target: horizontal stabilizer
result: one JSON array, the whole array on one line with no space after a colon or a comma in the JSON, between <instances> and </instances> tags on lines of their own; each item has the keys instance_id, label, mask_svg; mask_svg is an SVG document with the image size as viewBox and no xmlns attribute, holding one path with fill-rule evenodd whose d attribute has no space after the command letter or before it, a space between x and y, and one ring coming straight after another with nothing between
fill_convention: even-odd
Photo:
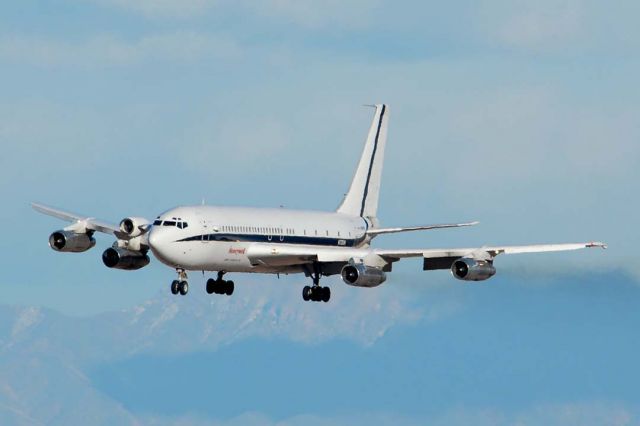
<instances>
[{"instance_id":1,"label":"horizontal stabilizer","mask_svg":"<svg viewBox=\"0 0 640 426\"><path fill-rule=\"evenodd\" d=\"M367 230L367 235L374 236L386 234L415 231L427 230L440 229L473 226L479 224L478 220L473 222L462 223L454 224L440 224L420 226L406 227L384 228L376 228Z\"/></svg>"}]
</instances>

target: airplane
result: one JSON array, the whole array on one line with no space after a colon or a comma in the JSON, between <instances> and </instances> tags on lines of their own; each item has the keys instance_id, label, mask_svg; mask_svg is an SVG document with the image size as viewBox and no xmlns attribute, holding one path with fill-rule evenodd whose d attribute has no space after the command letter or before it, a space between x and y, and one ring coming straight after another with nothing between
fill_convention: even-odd
<instances>
[{"instance_id":1,"label":"airplane","mask_svg":"<svg viewBox=\"0 0 640 426\"><path fill-rule=\"evenodd\" d=\"M186 295L189 290L187 271L217 272L216 278L207 279L205 289L208 294L233 295L234 281L222 279L228 273L304 274L312 283L302 288L303 301L328 302L331 297L331 288L320 286L320 277L339 275L347 285L369 288L376 287L385 282L394 262L407 258L423 258L423 270L450 270L454 278L464 281L484 281L495 275L494 259L501 254L510 254L563 251L597 247L606 248L605 243L597 242L464 248L380 249L371 246L372 240L378 236L396 233L473 226L479 222L472 222L402 227L381 227L377 214L379 195L389 119L389 107L384 104L377 104L361 157L348 191L336 211L328 212L279 208L252 208L198 205L176 207L161 214L153 221L140 217L126 217L117 225L36 203L31 204L36 211L70 222L69 226L52 233L49 238L49 246L57 252L84 252L96 246L95 232L110 234L117 240L103 252L102 259L106 267L124 270L137 270L150 264L149 251L159 261L175 270L178 276L169 286L173 295Z\"/></svg>"}]
</instances>

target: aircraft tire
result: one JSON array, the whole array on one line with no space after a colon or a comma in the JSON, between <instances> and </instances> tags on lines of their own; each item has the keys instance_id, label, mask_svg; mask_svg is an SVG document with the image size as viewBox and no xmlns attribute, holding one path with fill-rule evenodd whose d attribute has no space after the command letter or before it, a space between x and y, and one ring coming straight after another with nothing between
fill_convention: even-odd
<instances>
[{"instance_id":1,"label":"aircraft tire","mask_svg":"<svg viewBox=\"0 0 640 426\"><path fill-rule=\"evenodd\" d=\"M226 281L224 287L224 292L227 296L231 296L233 294L234 290L234 282L232 281Z\"/></svg>"},{"instance_id":2,"label":"aircraft tire","mask_svg":"<svg viewBox=\"0 0 640 426\"><path fill-rule=\"evenodd\" d=\"M311 299L315 302L317 302L321 301L322 297L321 291L321 287L317 286L316 286L312 288L312 295Z\"/></svg>"},{"instance_id":3,"label":"aircraft tire","mask_svg":"<svg viewBox=\"0 0 640 426\"><path fill-rule=\"evenodd\" d=\"M212 294L215 292L216 286L216 281L212 279L208 279L206 283L206 291L208 294Z\"/></svg>"},{"instance_id":4,"label":"aircraft tire","mask_svg":"<svg viewBox=\"0 0 640 426\"><path fill-rule=\"evenodd\" d=\"M322 301L326 303L329 302L331 295L331 291L329 287L323 287L322 290L321 294L322 296Z\"/></svg>"},{"instance_id":5,"label":"aircraft tire","mask_svg":"<svg viewBox=\"0 0 640 426\"><path fill-rule=\"evenodd\" d=\"M183 296L187 295L189 288L187 281L181 281L179 285L179 291L182 296Z\"/></svg>"},{"instance_id":6,"label":"aircraft tire","mask_svg":"<svg viewBox=\"0 0 640 426\"><path fill-rule=\"evenodd\" d=\"M173 295L177 295L179 293L180 283L178 280L174 280L171 284L171 292Z\"/></svg>"},{"instance_id":7,"label":"aircraft tire","mask_svg":"<svg viewBox=\"0 0 640 426\"><path fill-rule=\"evenodd\" d=\"M303 288L302 295L304 301L309 301L311 298L311 288L310 286L306 286Z\"/></svg>"}]
</instances>

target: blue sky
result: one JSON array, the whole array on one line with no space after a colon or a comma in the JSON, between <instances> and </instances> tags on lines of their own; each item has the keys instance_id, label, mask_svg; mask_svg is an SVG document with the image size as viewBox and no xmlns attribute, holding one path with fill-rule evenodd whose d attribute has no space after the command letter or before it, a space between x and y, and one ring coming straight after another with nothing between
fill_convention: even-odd
<instances>
[{"instance_id":1,"label":"blue sky","mask_svg":"<svg viewBox=\"0 0 640 426\"><path fill-rule=\"evenodd\" d=\"M546 299L560 297L568 315L579 312L595 285L605 301L623 287L626 298L638 297L637 215L640 148L639 100L640 34L636 21L640 7L636 2L552 1L429 2L339 1L78 0L26 1L0 5L0 194L4 200L1 218L6 225L1 243L4 278L3 304L51 308L65 315L89 317L114 310L130 310L165 296L174 272L156 263L134 274L105 269L99 253L112 242L102 237L98 248L80 255L56 254L47 247L47 236L61 225L30 210L29 201L41 201L116 222L128 214L151 217L177 204L200 203L334 209L348 186L371 116L364 104L386 101L392 110L379 215L383 224L391 226L469 220L482 222L475 228L379 238L379 246L432 247L604 240L611 246L605 251L498 258L498 280L480 284L492 296L478 299L468 295L481 290L452 281L445 273L422 273L418 261L398 265L388 284L371 292L345 288L337 278L326 281L338 290L330 321L298 303L301 277L234 277L243 309L234 322L268 299L291 318L328 322L327 329L312 328L321 338L303 338L307 329L287 325L274 336L250 333L234 341L252 351L262 346L302 356L311 344L322 354L367 355L381 360L389 333L396 333L399 348L429 349L430 328L439 325L453 334L441 356L470 348L454 344L470 331L457 323L469 312L478 312L480 322L517 320L518 310L500 318L500 309L527 295L533 307L543 307ZM472 410L504 410L507 422L545 407L561 411L567 406L581 412L633 412L638 403L628 388L614 382L601 393L583 394L579 383L542 402L524 392L523 402L493 401ZM619 333L628 351L638 350L634 329L640 322L638 315L629 313L624 322L608 326L605 333ZM329 419L367 418L376 408L363 403L356 410L327 413ZM544 329L551 340L539 340L543 347L582 327L568 319L567 330ZM481 369L472 356L454 355L464 368ZM204 278L196 274L191 298L205 298L197 290ZM601 318L610 318L619 308L615 303L601 312ZM524 366L533 358L523 350L514 354ZM543 364L556 358L550 350L534 361ZM528 379L510 381L512 390L527 387ZM489 329L481 328L477 345L492 335ZM592 369L602 355L593 354L584 365ZM212 350L192 345L185 356ZM291 413L266 413L268 419L291 417ZM415 386L427 385L431 375L424 373ZM599 283L575 284L593 274ZM509 329L504 338L519 339L517 330ZM630 358L620 365L638 371ZM249 401L244 412L261 411ZM561 379L550 379L543 384L555 387ZM410 412L410 418L434 414ZM502 378L502 372L491 370L493 378Z\"/></svg>"}]
</instances>

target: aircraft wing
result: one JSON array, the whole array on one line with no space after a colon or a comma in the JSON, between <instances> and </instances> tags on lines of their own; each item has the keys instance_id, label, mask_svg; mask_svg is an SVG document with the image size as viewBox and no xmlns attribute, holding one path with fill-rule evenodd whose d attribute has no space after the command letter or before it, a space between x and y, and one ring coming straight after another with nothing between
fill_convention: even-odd
<instances>
[{"instance_id":1,"label":"aircraft wing","mask_svg":"<svg viewBox=\"0 0 640 426\"><path fill-rule=\"evenodd\" d=\"M424 270L443 269L448 269L453 261L462 257L471 257L483 259L492 259L501 254L510 254L533 253L565 251L576 250L586 248L607 248L606 244L599 242L581 243L545 244L514 246L489 246L474 248L430 249L418 250L420 249L400 250L373 250L376 254L392 262L397 261L403 258L414 257L424 257Z\"/></svg>"},{"instance_id":2,"label":"aircraft wing","mask_svg":"<svg viewBox=\"0 0 640 426\"><path fill-rule=\"evenodd\" d=\"M389 250L384 249L305 246L284 244L276 246L269 244L255 243L247 250L247 254L252 264L272 267L308 264L313 262L328 263L346 263L353 259L383 259L389 263L405 258L416 257L424 257L424 269L448 269L455 260L464 257L472 257L486 259L492 259L500 254L514 254L564 251L598 247L606 249L606 244L599 242L590 242L586 243L549 244L514 246L491 246L470 248Z\"/></svg>"},{"instance_id":3,"label":"aircraft wing","mask_svg":"<svg viewBox=\"0 0 640 426\"><path fill-rule=\"evenodd\" d=\"M462 223L452 224L441 224L429 225L417 226L405 227L383 228L375 228L367 230L367 235L375 236L383 234L406 232L424 230L442 229L447 228L465 227L470 226L476 225L480 222L475 221L473 222Z\"/></svg>"},{"instance_id":4,"label":"aircraft wing","mask_svg":"<svg viewBox=\"0 0 640 426\"><path fill-rule=\"evenodd\" d=\"M36 203L32 203L33 209L43 214L47 215L69 222L77 224L87 230L96 231L108 234L114 235L119 238L128 238L127 234L123 233L117 225L112 224L93 218L65 211L52 207Z\"/></svg>"}]
</instances>

